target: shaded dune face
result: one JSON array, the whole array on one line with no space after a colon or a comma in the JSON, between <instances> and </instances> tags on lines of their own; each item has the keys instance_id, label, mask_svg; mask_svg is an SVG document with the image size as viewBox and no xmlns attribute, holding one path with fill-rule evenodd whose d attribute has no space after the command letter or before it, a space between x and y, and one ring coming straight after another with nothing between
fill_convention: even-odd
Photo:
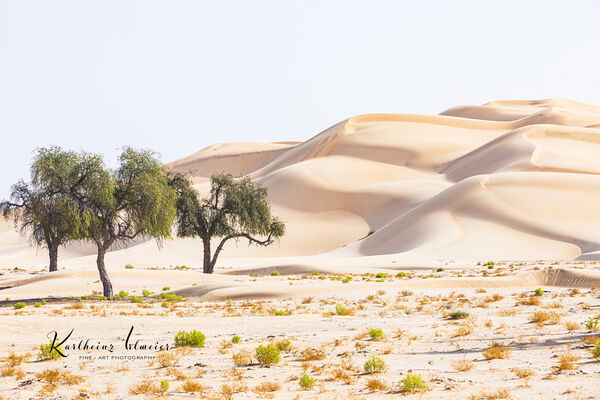
<instances>
[{"instance_id":1,"label":"shaded dune face","mask_svg":"<svg viewBox=\"0 0 600 400\"><path fill-rule=\"evenodd\" d=\"M460 106L451 108L437 115L381 114L360 115L340 122L304 142L252 143L227 143L214 145L167 165L172 170L191 173L196 187L202 195L208 192L208 177L215 172L228 172L237 176L248 175L267 188L274 213L287 221L287 235L275 246L259 248L233 243L225 248L223 257L323 256L341 258L393 254L396 260L478 260L597 259L600 255L600 107L561 99L533 101L496 101L480 106ZM152 241L133 244L128 248L113 251L128 256L128 262L171 259L192 263L200 260L200 246L198 241L175 239L167 242L159 253ZM0 260L11 262L10 254L23 254L27 245L5 224L0 235ZM72 245L65 258L85 257L86 252ZM45 254L30 256L33 263Z\"/></svg>"}]
</instances>

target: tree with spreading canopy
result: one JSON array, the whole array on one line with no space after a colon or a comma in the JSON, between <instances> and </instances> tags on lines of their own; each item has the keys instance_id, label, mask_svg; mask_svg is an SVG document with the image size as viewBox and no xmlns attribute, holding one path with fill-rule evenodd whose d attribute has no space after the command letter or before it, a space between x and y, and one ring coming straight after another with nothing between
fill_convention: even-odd
<instances>
[{"instance_id":1,"label":"tree with spreading canopy","mask_svg":"<svg viewBox=\"0 0 600 400\"><path fill-rule=\"evenodd\" d=\"M236 179L230 174L213 174L210 179L211 187L209 195L204 198L200 199L196 190L191 185L191 181L184 175L176 173L170 175L170 185L176 189L178 194L176 203L177 215L177 235L181 237L199 237L203 244L203 273L212 273L218 257L226 242L232 239L246 239L251 244L262 246L270 245L285 233L285 224L279 219L271 215L271 211L267 198L267 189L252 181L247 177ZM215 238L220 238L213 253L211 247L211 241Z\"/></svg>"},{"instance_id":2,"label":"tree with spreading canopy","mask_svg":"<svg viewBox=\"0 0 600 400\"><path fill-rule=\"evenodd\" d=\"M111 246L133 240L139 237L155 238L159 246L163 239L169 238L176 215L176 192L168 183L167 174L154 152L147 150L136 150L125 146L119 158L120 166L115 170L106 170L102 164L98 166L95 172L82 180L79 185L67 189L69 196L76 199L85 229L82 238L94 242L97 247L97 266L102 284L104 297L113 297L113 288L105 266L105 255Z\"/></svg>"},{"instance_id":3,"label":"tree with spreading canopy","mask_svg":"<svg viewBox=\"0 0 600 400\"><path fill-rule=\"evenodd\" d=\"M59 180L65 185L73 185L78 174L73 171L79 167L79 159L75 152L63 151L60 147L38 148L31 167L31 183L27 183L22 180L11 187L10 200L1 202L0 206L3 216L7 218L12 215L16 226L20 227L21 234L28 235L32 243L47 248L49 253L49 272L57 271L58 265L58 250L60 246L81 236L82 228L77 211L77 204L73 199L49 185L46 179L51 177L54 182Z\"/></svg>"}]
</instances>

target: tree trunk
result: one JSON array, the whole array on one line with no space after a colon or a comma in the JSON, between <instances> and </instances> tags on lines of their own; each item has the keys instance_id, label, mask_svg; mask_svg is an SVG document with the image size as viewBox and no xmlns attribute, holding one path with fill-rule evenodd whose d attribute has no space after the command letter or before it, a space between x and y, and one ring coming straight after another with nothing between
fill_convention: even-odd
<instances>
[{"instance_id":1,"label":"tree trunk","mask_svg":"<svg viewBox=\"0 0 600 400\"><path fill-rule=\"evenodd\" d=\"M106 251L105 247L100 245L98 247L97 262L97 266L102 284L103 284L103 295L109 299L113 297L113 290L112 285L105 267L104 258Z\"/></svg>"},{"instance_id":2,"label":"tree trunk","mask_svg":"<svg viewBox=\"0 0 600 400\"><path fill-rule=\"evenodd\" d=\"M48 246L49 254L49 272L53 272L57 271L58 250L59 245L50 245L52 246Z\"/></svg>"},{"instance_id":3,"label":"tree trunk","mask_svg":"<svg viewBox=\"0 0 600 400\"><path fill-rule=\"evenodd\" d=\"M214 264L211 263L211 246L210 239L207 240L203 239L204 256L203 259L203 272L206 273L211 274L213 271Z\"/></svg>"}]
</instances>

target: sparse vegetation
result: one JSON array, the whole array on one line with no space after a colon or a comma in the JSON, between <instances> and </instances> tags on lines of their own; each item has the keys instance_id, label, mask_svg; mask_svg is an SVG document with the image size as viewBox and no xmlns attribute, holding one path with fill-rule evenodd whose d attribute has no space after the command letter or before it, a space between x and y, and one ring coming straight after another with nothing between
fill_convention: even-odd
<instances>
[{"instance_id":1,"label":"sparse vegetation","mask_svg":"<svg viewBox=\"0 0 600 400\"><path fill-rule=\"evenodd\" d=\"M309 390L313 388L315 386L316 382L315 378L308 376L310 375L304 374L299 380L299 386L304 390Z\"/></svg>"},{"instance_id":2,"label":"sparse vegetation","mask_svg":"<svg viewBox=\"0 0 600 400\"><path fill-rule=\"evenodd\" d=\"M183 331L179 331L175 336L175 345L179 347L183 346L196 347L204 347L206 337L202 332L195 330L187 332Z\"/></svg>"},{"instance_id":3,"label":"sparse vegetation","mask_svg":"<svg viewBox=\"0 0 600 400\"><path fill-rule=\"evenodd\" d=\"M274 364L278 364L281 360L281 351L275 345L271 344L267 344L265 345L260 345L256 348L255 357L260 364L264 366L269 366Z\"/></svg>"},{"instance_id":4,"label":"sparse vegetation","mask_svg":"<svg viewBox=\"0 0 600 400\"><path fill-rule=\"evenodd\" d=\"M365 362L364 366L364 370L365 372L370 374L383 372L385 370L386 366L385 361L382 359L376 356L372 356Z\"/></svg>"},{"instance_id":5,"label":"sparse vegetation","mask_svg":"<svg viewBox=\"0 0 600 400\"><path fill-rule=\"evenodd\" d=\"M422 391L425 391L427 388L427 386L423 379L421 375L412 373L408 373L405 378L401 380L400 385L400 389L402 392L411 393Z\"/></svg>"}]
</instances>

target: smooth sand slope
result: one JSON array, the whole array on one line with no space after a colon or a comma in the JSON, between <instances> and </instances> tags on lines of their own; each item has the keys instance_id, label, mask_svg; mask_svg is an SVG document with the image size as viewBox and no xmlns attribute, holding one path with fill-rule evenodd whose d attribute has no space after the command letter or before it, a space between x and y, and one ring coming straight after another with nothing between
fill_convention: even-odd
<instances>
[{"instance_id":1,"label":"smooth sand slope","mask_svg":"<svg viewBox=\"0 0 600 400\"><path fill-rule=\"evenodd\" d=\"M218 267L261 267L280 264L298 264L322 267L331 265L366 266L449 261L599 259L600 248L600 108L568 100L550 99L537 101L495 101L482 106L458 106L445 111L439 115L375 114L357 116L341 122L304 142L216 144L168 165L174 170L192 173L198 191L207 193L209 175L220 171L249 176L268 188L274 213L286 220L288 233L279 244L266 248L249 247L244 243L230 243L223 252ZM107 257L109 265L121 267L127 263L144 266L183 264L197 267L201 262L201 246L198 240L173 239L159 250L153 241L140 241L112 251ZM46 251L33 248L15 232L11 223L2 221L0 225L0 264L6 266L46 266ZM93 247L85 244L71 244L60 251L61 267L91 267L95 260Z\"/></svg>"}]
</instances>

